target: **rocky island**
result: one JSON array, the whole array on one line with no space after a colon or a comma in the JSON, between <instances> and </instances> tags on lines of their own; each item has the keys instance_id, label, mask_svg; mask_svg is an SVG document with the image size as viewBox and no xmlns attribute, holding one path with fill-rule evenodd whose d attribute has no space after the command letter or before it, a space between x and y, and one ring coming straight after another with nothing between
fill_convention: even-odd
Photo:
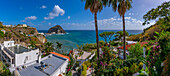
<instances>
[{"instance_id":1,"label":"rocky island","mask_svg":"<svg viewBox=\"0 0 170 76\"><path fill-rule=\"evenodd\" d=\"M47 34L65 34L66 33L60 25L57 25L49 29Z\"/></svg>"}]
</instances>

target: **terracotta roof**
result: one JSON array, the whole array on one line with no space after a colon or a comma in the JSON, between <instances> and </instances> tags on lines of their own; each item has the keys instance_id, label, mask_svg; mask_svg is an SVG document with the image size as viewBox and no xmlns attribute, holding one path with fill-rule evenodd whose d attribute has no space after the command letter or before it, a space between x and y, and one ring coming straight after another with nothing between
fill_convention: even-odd
<instances>
[{"instance_id":1,"label":"terracotta roof","mask_svg":"<svg viewBox=\"0 0 170 76\"><path fill-rule=\"evenodd\" d=\"M61 57L69 59L70 62L70 57L68 56L64 56L66 55L59 54L55 52L50 52L50 53L55 55Z\"/></svg>"},{"instance_id":2,"label":"terracotta roof","mask_svg":"<svg viewBox=\"0 0 170 76\"><path fill-rule=\"evenodd\" d=\"M125 46L127 47L124 49L129 50L127 49L131 47L131 46L136 44L137 43L133 43ZM148 43L146 42L140 42L141 46L145 45L146 44ZM125 47L122 46L120 47L116 48L118 49L123 49Z\"/></svg>"},{"instance_id":3,"label":"terracotta roof","mask_svg":"<svg viewBox=\"0 0 170 76\"><path fill-rule=\"evenodd\" d=\"M70 50L69 55L70 56L73 52L73 50Z\"/></svg>"}]
</instances>

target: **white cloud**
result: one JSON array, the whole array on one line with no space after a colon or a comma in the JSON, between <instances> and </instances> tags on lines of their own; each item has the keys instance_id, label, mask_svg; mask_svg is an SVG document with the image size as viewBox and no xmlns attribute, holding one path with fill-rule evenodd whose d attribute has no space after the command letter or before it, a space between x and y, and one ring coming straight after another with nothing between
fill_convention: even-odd
<instances>
[{"instance_id":1,"label":"white cloud","mask_svg":"<svg viewBox=\"0 0 170 76\"><path fill-rule=\"evenodd\" d=\"M29 16L31 17L26 17L25 20L36 20L38 18L35 16Z\"/></svg>"},{"instance_id":2,"label":"white cloud","mask_svg":"<svg viewBox=\"0 0 170 76\"><path fill-rule=\"evenodd\" d=\"M65 14L65 11L57 5L55 5L53 9L54 10L50 12L48 16L49 17L44 17L45 20L51 19L55 19L54 18L59 16L60 14L61 16Z\"/></svg>"},{"instance_id":3,"label":"white cloud","mask_svg":"<svg viewBox=\"0 0 170 76\"><path fill-rule=\"evenodd\" d=\"M122 23L122 19L120 18L107 18L109 19L104 19L98 20L98 24L99 30L121 30L123 27ZM94 21L89 21L89 22L82 24L84 23L68 23L62 24L63 28L68 29L81 29L90 30L94 30L95 26ZM144 28L143 24L142 26L143 21L130 17L125 17L126 20L125 21L126 30L143 30Z\"/></svg>"},{"instance_id":4,"label":"white cloud","mask_svg":"<svg viewBox=\"0 0 170 76\"><path fill-rule=\"evenodd\" d=\"M43 9L48 8L44 5L43 5L39 8Z\"/></svg>"},{"instance_id":5,"label":"white cloud","mask_svg":"<svg viewBox=\"0 0 170 76\"><path fill-rule=\"evenodd\" d=\"M25 20L21 20L21 22L25 22L31 20L36 20L38 18L35 16L28 16L30 17L25 17Z\"/></svg>"},{"instance_id":6,"label":"white cloud","mask_svg":"<svg viewBox=\"0 0 170 76\"><path fill-rule=\"evenodd\" d=\"M129 13L129 16L134 15L134 13Z\"/></svg>"},{"instance_id":7,"label":"white cloud","mask_svg":"<svg viewBox=\"0 0 170 76\"><path fill-rule=\"evenodd\" d=\"M68 16L68 19L70 19L70 16Z\"/></svg>"},{"instance_id":8,"label":"white cloud","mask_svg":"<svg viewBox=\"0 0 170 76\"><path fill-rule=\"evenodd\" d=\"M51 25L50 21L48 24L49 25Z\"/></svg>"},{"instance_id":9,"label":"white cloud","mask_svg":"<svg viewBox=\"0 0 170 76\"><path fill-rule=\"evenodd\" d=\"M125 19L129 20L130 19L132 18L130 17L125 17Z\"/></svg>"}]
</instances>

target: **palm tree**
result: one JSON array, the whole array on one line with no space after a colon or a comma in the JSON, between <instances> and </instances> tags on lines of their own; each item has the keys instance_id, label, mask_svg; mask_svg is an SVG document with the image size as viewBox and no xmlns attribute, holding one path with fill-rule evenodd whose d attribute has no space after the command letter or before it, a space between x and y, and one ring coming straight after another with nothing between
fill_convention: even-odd
<instances>
[{"instance_id":1,"label":"palm tree","mask_svg":"<svg viewBox=\"0 0 170 76\"><path fill-rule=\"evenodd\" d=\"M49 52L53 52L54 51L53 44L54 43L48 42L46 43L45 44L45 49L44 49L47 54L49 54Z\"/></svg>"},{"instance_id":2,"label":"palm tree","mask_svg":"<svg viewBox=\"0 0 170 76\"><path fill-rule=\"evenodd\" d=\"M58 42L56 42L57 44L57 48L61 49L62 47L61 48L62 44Z\"/></svg>"},{"instance_id":3,"label":"palm tree","mask_svg":"<svg viewBox=\"0 0 170 76\"><path fill-rule=\"evenodd\" d=\"M118 12L121 17L122 17L123 25L123 40L124 44L123 42L124 52L124 59L126 59L126 53L125 46L126 48L125 42L126 44L125 39L125 35L126 37L125 30L125 15L124 17L126 10L130 10L131 6L132 8L131 4L132 0L110 0L109 3L110 6L111 4L113 9L115 12L118 8ZM117 3L119 3L118 5L117 7Z\"/></svg>"},{"instance_id":4,"label":"palm tree","mask_svg":"<svg viewBox=\"0 0 170 76\"><path fill-rule=\"evenodd\" d=\"M100 0L83 0L81 1L85 1L85 10L90 9L90 11L94 14L95 24L96 38L97 49L98 57L99 59L99 42L98 31L97 18L97 14L99 11L100 13L103 7L102 5L102 1Z\"/></svg>"},{"instance_id":5,"label":"palm tree","mask_svg":"<svg viewBox=\"0 0 170 76\"><path fill-rule=\"evenodd\" d=\"M61 48L62 44L60 44L62 43L56 42L58 50L59 51L62 47ZM62 51L62 53L63 53L63 52Z\"/></svg>"}]
</instances>

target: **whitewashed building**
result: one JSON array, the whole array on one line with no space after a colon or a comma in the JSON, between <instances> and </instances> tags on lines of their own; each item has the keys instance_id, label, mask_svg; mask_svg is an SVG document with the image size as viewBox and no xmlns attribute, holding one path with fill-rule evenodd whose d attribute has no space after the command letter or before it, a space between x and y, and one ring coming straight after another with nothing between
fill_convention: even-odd
<instances>
[{"instance_id":1,"label":"whitewashed building","mask_svg":"<svg viewBox=\"0 0 170 76\"><path fill-rule=\"evenodd\" d=\"M22 68L18 70L15 70L14 74L18 76L64 76L64 73L68 72L67 71L66 69L69 61L70 59L66 56L64 56L60 54L53 52L51 54L41 59L40 63L34 63L30 65L24 65L28 67L24 68Z\"/></svg>"},{"instance_id":2,"label":"whitewashed building","mask_svg":"<svg viewBox=\"0 0 170 76\"><path fill-rule=\"evenodd\" d=\"M18 44L14 44L14 41L4 41L4 42L0 47L0 56L2 61L8 65L10 66L8 67L11 73L15 72L14 73L15 76L57 76L61 75L64 76L64 72L65 74L67 71L67 65L69 64L70 58L67 56L62 55L54 52L51 52L51 54L43 58L42 59L39 53L39 49L33 49L27 48Z\"/></svg>"},{"instance_id":3,"label":"whitewashed building","mask_svg":"<svg viewBox=\"0 0 170 76\"><path fill-rule=\"evenodd\" d=\"M21 66L28 63L35 61L36 61L38 60L40 56L39 55L39 49L30 49L26 47L22 46L19 44L14 44L14 41L4 41L3 45L2 43L0 48L1 52L0 50L1 61L2 60L7 64L8 64L10 68Z\"/></svg>"}]
</instances>

